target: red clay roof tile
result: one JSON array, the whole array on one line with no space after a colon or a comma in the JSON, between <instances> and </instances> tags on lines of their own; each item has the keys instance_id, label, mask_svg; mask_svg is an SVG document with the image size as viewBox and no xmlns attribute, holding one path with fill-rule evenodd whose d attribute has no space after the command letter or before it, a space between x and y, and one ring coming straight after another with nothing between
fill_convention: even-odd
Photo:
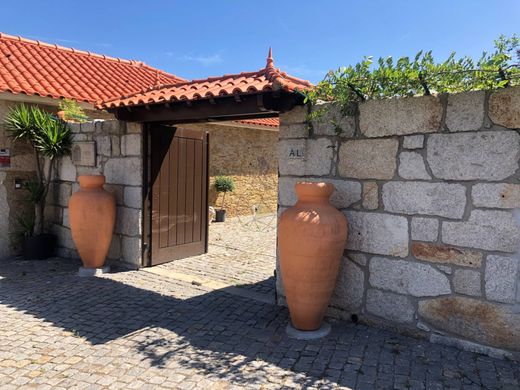
<instances>
[{"instance_id":1,"label":"red clay roof tile","mask_svg":"<svg viewBox=\"0 0 520 390\"><path fill-rule=\"evenodd\" d=\"M213 77L168 85L149 88L142 91L115 99L109 99L99 103L97 107L103 109L115 108L125 106L133 106L175 101L193 100L217 97L236 94L246 94L269 90L285 90L291 92L297 90L306 90L313 86L310 82L289 75L274 67L271 49L270 49L265 68L255 72L245 72L237 74L228 74L218 77Z\"/></svg>"},{"instance_id":2,"label":"red clay roof tile","mask_svg":"<svg viewBox=\"0 0 520 390\"><path fill-rule=\"evenodd\" d=\"M262 126L274 128L278 128L279 126L279 118L256 118L258 119L237 120L236 122L243 124L250 125Z\"/></svg>"},{"instance_id":3,"label":"red clay roof tile","mask_svg":"<svg viewBox=\"0 0 520 390\"><path fill-rule=\"evenodd\" d=\"M0 92L19 93L57 98L67 98L92 103L125 95L153 86L183 82L188 80L164 72L134 60L125 60L45 43L0 33Z\"/></svg>"}]
</instances>

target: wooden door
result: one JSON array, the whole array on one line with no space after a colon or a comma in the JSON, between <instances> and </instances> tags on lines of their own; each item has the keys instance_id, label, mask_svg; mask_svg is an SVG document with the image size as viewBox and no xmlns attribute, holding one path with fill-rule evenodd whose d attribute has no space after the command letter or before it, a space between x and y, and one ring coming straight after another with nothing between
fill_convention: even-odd
<instances>
[{"instance_id":1,"label":"wooden door","mask_svg":"<svg viewBox=\"0 0 520 390\"><path fill-rule=\"evenodd\" d=\"M150 260L151 266L207 252L208 214L207 198L208 180L208 134L203 131L180 129L165 126L153 125L151 129L150 141L151 145L151 231L151 251Z\"/></svg>"}]
</instances>

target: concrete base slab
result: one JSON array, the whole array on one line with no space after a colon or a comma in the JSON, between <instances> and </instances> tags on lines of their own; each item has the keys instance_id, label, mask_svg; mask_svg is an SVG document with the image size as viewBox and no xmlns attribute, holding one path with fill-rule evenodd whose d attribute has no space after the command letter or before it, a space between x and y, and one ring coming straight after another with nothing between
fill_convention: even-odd
<instances>
[{"instance_id":1,"label":"concrete base slab","mask_svg":"<svg viewBox=\"0 0 520 390\"><path fill-rule=\"evenodd\" d=\"M326 336L330 333L331 329L331 325L323 321L320 328L316 330L312 331L305 331L299 330L293 327L291 323L287 324L286 331L287 335L291 338L302 340L309 340L318 339Z\"/></svg>"},{"instance_id":2,"label":"concrete base slab","mask_svg":"<svg viewBox=\"0 0 520 390\"><path fill-rule=\"evenodd\" d=\"M80 267L78 272L78 276L83 277L91 277L100 276L110 271L110 267L108 266L104 266L106 267L98 268L88 268Z\"/></svg>"}]
</instances>

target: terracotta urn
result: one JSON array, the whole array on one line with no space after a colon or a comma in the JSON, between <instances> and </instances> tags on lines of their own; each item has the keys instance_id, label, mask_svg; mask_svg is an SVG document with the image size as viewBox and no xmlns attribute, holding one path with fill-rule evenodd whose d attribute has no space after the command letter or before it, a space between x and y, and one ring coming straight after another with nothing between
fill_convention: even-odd
<instances>
[{"instance_id":1,"label":"terracotta urn","mask_svg":"<svg viewBox=\"0 0 520 390\"><path fill-rule=\"evenodd\" d=\"M347 221L345 216L329 203L329 199L334 190L334 186L329 183L312 183L298 182L295 187L298 200L296 204L281 215L278 228L278 239L281 273L292 324L295 329L306 331L310 331L319 329L334 289L340 264L340 260L345 246L347 235Z\"/></svg>"},{"instance_id":2,"label":"terracotta urn","mask_svg":"<svg viewBox=\"0 0 520 390\"><path fill-rule=\"evenodd\" d=\"M72 195L69 201L69 220L73 239L83 263L84 268L102 268L111 243L115 222L116 208L116 204L114 196L103 188L105 181L105 176L101 175L86 175L78 177L80 186L79 190Z\"/></svg>"}]
</instances>

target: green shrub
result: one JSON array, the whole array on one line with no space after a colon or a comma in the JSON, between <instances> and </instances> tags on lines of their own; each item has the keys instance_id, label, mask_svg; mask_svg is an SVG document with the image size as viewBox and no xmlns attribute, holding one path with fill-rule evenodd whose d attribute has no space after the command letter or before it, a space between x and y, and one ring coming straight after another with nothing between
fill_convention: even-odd
<instances>
[{"instance_id":1,"label":"green shrub","mask_svg":"<svg viewBox=\"0 0 520 390\"><path fill-rule=\"evenodd\" d=\"M89 119L83 110L76 101L68 99L64 99L60 101L60 102L58 107L60 111L64 111L64 119L68 121L72 121L81 123L85 122Z\"/></svg>"},{"instance_id":2,"label":"green shrub","mask_svg":"<svg viewBox=\"0 0 520 390\"><path fill-rule=\"evenodd\" d=\"M221 209L224 209L225 201L225 197L227 192L233 192L235 189L235 184L232 178L231 177L223 176L218 176L215 180L215 188L218 193L223 193L224 195L223 196Z\"/></svg>"},{"instance_id":3,"label":"green shrub","mask_svg":"<svg viewBox=\"0 0 520 390\"><path fill-rule=\"evenodd\" d=\"M225 193L228 192L233 192L235 189L235 184L232 178L231 177L223 176L217 176L215 180L215 185L216 191L220 193L221 192Z\"/></svg>"}]
</instances>

